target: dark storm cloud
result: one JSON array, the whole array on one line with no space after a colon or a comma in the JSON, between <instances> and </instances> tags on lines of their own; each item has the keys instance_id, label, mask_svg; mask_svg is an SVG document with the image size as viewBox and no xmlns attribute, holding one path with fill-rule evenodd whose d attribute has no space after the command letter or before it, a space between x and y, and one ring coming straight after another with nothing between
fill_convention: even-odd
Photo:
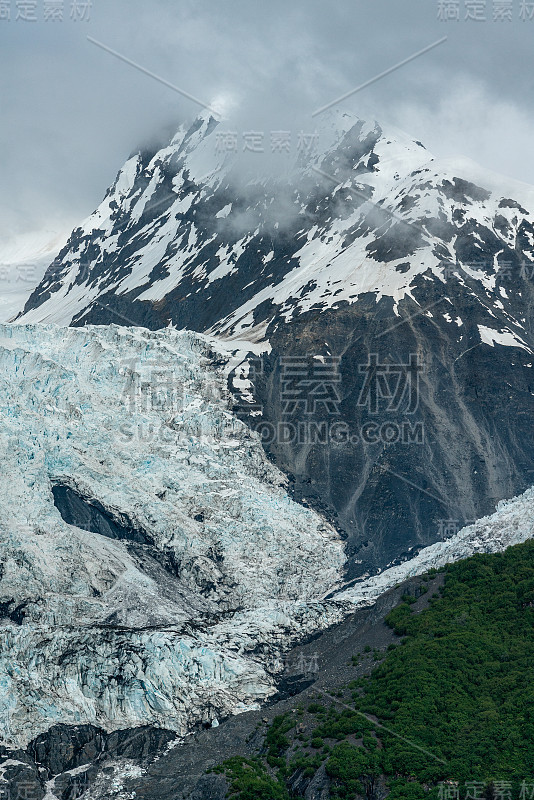
<instances>
[{"instance_id":1,"label":"dark storm cloud","mask_svg":"<svg viewBox=\"0 0 534 800\"><path fill-rule=\"evenodd\" d=\"M493 0L487 0L487 22L464 21L465 0L461 0L460 21L439 22L436 0L340 0L328 3L309 0L262 3L257 0L154 0L93 0L90 22L70 20L70 0L66 0L63 22L15 22L16 0L11 0L12 21L0 20L0 49L3 67L0 94L1 128L0 239L38 227L60 228L76 223L94 208L130 151L168 127L197 114L196 104L88 42L89 35L208 104L224 106L236 130L314 130L313 111L447 34L449 41L346 100L347 109L363 117L375 117L382 125L397 124L437 155L465 154L490 168L534 183L530 150L534 127L531 69L534 20L519 20L520 0L513 0L513 21L492 22ZM35 0L39 17L47 0Z\"/></svg>"}]
</instances>

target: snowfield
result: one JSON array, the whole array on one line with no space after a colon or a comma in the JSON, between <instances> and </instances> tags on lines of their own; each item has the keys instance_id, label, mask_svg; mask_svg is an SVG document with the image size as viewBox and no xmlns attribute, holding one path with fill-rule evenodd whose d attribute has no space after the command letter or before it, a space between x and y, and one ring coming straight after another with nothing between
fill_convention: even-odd
<instances>
[{"instance_id":1,"label":"snowfield","mask_svg":"<svg viewBox=\"0 0 534 800\"><path fill-rule=\"evenodd\" d=\"M27 323L83 324L89 322L127 322L146 324L146 315L154 315L153 328L162 327L169 321L222 338L266 339L266 328L273 319L287 323L312 310L324 311L357 302L360 297L392 298L395 315L401 300L416 296L421 281L437 282L446 302L453 304L451 285L459 284L467 292L470 279L489 308L500 330L490 330L491 341L514 347L524 331L523 321L495 284L511 277L512 257L520 257L523 271L534 260L534 187L498 176L463 158L437 161L422 144L396 129L383 130L377 122L367 122L337 108L322 116L316 132L317 141L311 151L289 156L282 173L269 174L270 161L255 160L252 168L241 162L242 154L224 150L220 142L232 135L228 122L218 122L205 111L189 126L182 126L168 145L153 153L141 151L129 158L98 208L72 234L68 242L24 307L17 321ZM435 311L454 324L445 303ZM507 328L499 326L495 309L504 312Z\"/></svg>"},{"instance_id":2,"label":"snowfield","mask_svg":"<svg viewBox=\"0 0 534 800\"><path fill-rule=\"evenodd\" d=\"M0 243L0 322L7 322L18 314L31 293L42 279L49 266L66 243L69 232L59 233L48 231L43 231L17 236L9 241Z\"/></svg>"},{"instance_id":3,"label":"snowfield","mask_svg":"<svg viewBox=\"0 0 534 800\"><path fill-rule=\"evenodd\" d=\"M267 460L258 437L230 412L226 384L227 364L222 345L199 334L169 329L157 332L112 326L72 328L32 325L0 325L0 446L2 454L0 536L0 736L6 743L23 745L55 723L91 723L110 730L153 724L184 734L195 725L252 709L275 692L276 665L281 652L300 637L328 627L406 577L476 552L495 552L532 536L534 491L502 505L494 515L427 549L410 561L349 587L343 586L344 550L337 533L316 513L290 500L284 476ZM66 523L53 499L58 487L104 523L100 533Z\"/></svg>"}]
</instances>

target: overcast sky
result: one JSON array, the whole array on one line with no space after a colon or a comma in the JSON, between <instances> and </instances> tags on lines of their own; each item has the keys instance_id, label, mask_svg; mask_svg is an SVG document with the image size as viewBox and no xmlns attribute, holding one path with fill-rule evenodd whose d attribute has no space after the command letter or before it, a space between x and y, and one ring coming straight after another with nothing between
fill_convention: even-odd
<instances>
[{"instance_id":1,"label":"overcast sky","mask_svg":"<svg viewBox=\"0 0 534 800\"><path fill-rule=\"evenodd\" d=\"M522 0L486 0L486 21L466 20L466 5L481 6L485 3L459 0L459 20L440 21L438 0L269 0L92 0L89 21L71 19L71 0L64 0L64 21L43 21L45 6L52 7L53 0L35 0L37 21L14 19L32 0L2 0L0 10L11 4L11 19L0 19L0 114L0 244L18 233L43 229L58 231L74 226L93 210L130 152L140 144L199 112L199 106L88 42L89 35L207 103L223 104L238 129L314 131L313 111L447 35L448 41L344 101L344 107L360 116L402 128L438 156L465 155L504 175L534 183L534 100L533 85L534 19L520 19ZM505 13L510 4L513 18L494 21L494 13ZM78 16L84 16L84 3L79 2Z\"/></svg>"}]
</instances>

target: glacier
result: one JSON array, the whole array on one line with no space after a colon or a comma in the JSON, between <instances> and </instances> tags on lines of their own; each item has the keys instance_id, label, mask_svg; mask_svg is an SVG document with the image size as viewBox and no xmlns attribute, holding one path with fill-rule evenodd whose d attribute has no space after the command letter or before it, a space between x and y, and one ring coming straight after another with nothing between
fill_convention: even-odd
<instances>
[{"instance_id":1,"label":"glacier","mask_svg":"<svg viewBox=\"0 0 534 800\"><path fill-rule=\"evenodd\" d=\"M0 604L4 612L0 666L0 733L7 742L25 743L55 722L91 722L112 730L151 722L183 733L192 724L244 710L275 691L262 649L278 648L292 637L332 623L340 613L313 604L340 581L344 557L341 539L319 516L289 500L284 477L265 458L259 440L229 411L222 359L203 337L185 332L111 328L67 328L5 325L0 328L0 444L3 460L2 483ZM112 539L65 523L54 503L53 488L60 486L97 503L111 518L143 533L146 544L133 549L131 542ZM164 380L166 395L144 391L158 380Z\"/></svg>"},{"instance_id":2,"label":"glacier","mask_svg":"<svg viewBox=\"0 0 534 800\"><path fill-rule=\"evenodd\" d=\"M295 642L341 621L356 608L372 604L380 594L408 577L477 552L496 552L533 536L534 490L498 506L496 513L425 549L408 561L346 585L344 579L345 551L341 537L319 514L291 500L286 478L266 457L259 437L232 413L227 373L232 356L217 339L171 327L159 331L115 326L64 328L52 325L0 325L0 446L3 459L0 528L0 737L5 744L21 747L56 723L97 725L109 731L151 724L185 735L194 728L256 707L275 693L278 656ZM54 493L60 490L106 518L117 534L113 537L66 522Z\"/></svg>"}]
</instances>

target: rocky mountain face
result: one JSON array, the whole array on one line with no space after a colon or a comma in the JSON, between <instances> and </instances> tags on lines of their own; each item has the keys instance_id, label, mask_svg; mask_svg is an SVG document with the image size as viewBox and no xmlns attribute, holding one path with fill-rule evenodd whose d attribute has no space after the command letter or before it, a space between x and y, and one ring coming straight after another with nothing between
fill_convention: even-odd
<instances>
[{"instance_id":1,"label":"rocky mountain face","mask_svg":"<svg viewBox=\"0 0 534 800\"><path fill-rule=\"evenodd\" d=\"M290 481L265 455L260 435L235 414L227 380L235 373L235 351L194 332L106 326L0 325L0 446L3 468L0 478L0 738L0 788L14 796L69 800L79 796L128 799L139 785L140 796L175 797L184 784L200 798L225 791L224 781L201 774L210 764L196 760L200 783L175 780L176 764L186 776L189 750L180 747L196 731L221 729L225 745L251 734L250 723L266 704L278 703L315 685L320 667L316 653L328 654L336 676L347 655L338 647L344 624L355 613L373 616L382 596L430 569L476 553L497 552L531 537L534 490L500 505L497 512L372 577L353 579L341 535L314 510L295 502L288 493ZM302 645L296 670L288 673L288 652ZM247 380L238 379L240 394L247 396Z\"/></svg>"},{"instance_id":2,"label":"rocky mountain face","mask_svg":"<svg viewBox=\"0 0 534 800\"><path fill-rule=\"evenodd\" d=\"M322 512L347 540L352 577L373 572L459 530L464 524L491 511L499 500L518 494L533 482L531 415L534 410L532 306L534 191L525 185L507 183L467 162L437 162L419 143L340 113L328 118L307 152L303 148L284 176L256 176L223 146L232 133L208 115L181 131L162 150L133 154L98 209L73 235L27 303L20 321L83 325L130 322L156 330L171 323L218 338L235 350L235 371L230 380L239 414L261 435L270 457L290 478L293 498Z\"/></svg>"}]
</instances>

